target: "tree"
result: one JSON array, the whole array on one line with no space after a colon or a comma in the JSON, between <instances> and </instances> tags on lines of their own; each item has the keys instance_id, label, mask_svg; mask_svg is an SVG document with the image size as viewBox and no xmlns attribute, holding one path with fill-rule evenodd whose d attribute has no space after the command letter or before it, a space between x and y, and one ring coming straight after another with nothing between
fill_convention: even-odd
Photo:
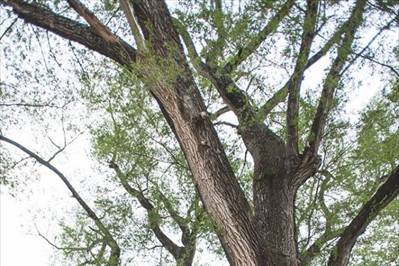
<instances>
[{"instance_id":1,"label":"tree","mask_svg":"<svg viewBox=\"0 0 399 266\"><path fill-rule=\"evenodd\" d=\"M220 241L224 254L231 265L308 265L315 259L320 263L326 260L328 265L347 265L357 240L390 202L395 199L399 192L397 111L398 105L397 61L392 55L388 60L372 43L390 29L397 27L398 16L394 2L357 0L351 5L337 1L231 1L182 1L181 6L170 6L160 0L108 1L91 7L75 0L50 2L40 1L1 0L2 7L27 23L43 29L98 53L116 63L115 71L107 69L102 72L117 81L106 84L111 88L107 96L99 89L86 95L93 104L105 108L110 117L105 126L95 130L97 156L103 160L107 160L116 180L148 213L148 226L159 242L174 258L179 265L191 265L201 233L214 232ZM119 265L121 261L121 248L118 242L118 231L90 208L70 184L65 176L46 159L1 134L0 140L14 145L50 169L64 181L95 226L90 233L67 230L70 234L87 235L87 247L63 249L68 253L92 250L96 255L83 263ZM349 141L350 123L341 118L350 69L359 68L363 63L390 71L385 94L380 95L380 102L373 103L363 112L354 144ZM154 159L161 148L173 163L173 174L182 177L174 180L185 196L179 198L172 189L165 192L159 182L163 175L148 170L156 166ZM305 73L325 58L329 64L322 82L312 90L303 92ZM247 157L230 151L232 143L221 130L214 128L220 125L232 126L239 140L251 156L250 165L242 166ZM287 71L284 82L270 82L272 73L260 73L268 68L263 66L271 56L282 61L273 64ZM163 213L167 213L171 223L179 227L182 245L176 244L162 229ZM362 40L371 24L378 33L363 47ZM221 121L219 116L230 111L237 119L238 125ZM88 69L81 65L83 82L92 83ZM342 194L333 202L327 200L327 195ZM160 113L146 95L147 91L158 105ZM182 152L169 137L169 129L173 134ZM115 16L120 20L107 25L106 21ZM372 24L366 17L372 17L381 23ZM396 217L393 208L385 217ZM106 210L108 201L98 202ZM347 208L353 209L351 213L339 213ZM397 224L384 225L392 231ZM157 138L148 138L157 129ZM240 176L237 168L244 169L245 174ZM178 205L185 210L185 214L177 210ZM97 66L97 78L102 66ZM115 32L121 27L119 37Z\"/></svg>"}]
</instances>

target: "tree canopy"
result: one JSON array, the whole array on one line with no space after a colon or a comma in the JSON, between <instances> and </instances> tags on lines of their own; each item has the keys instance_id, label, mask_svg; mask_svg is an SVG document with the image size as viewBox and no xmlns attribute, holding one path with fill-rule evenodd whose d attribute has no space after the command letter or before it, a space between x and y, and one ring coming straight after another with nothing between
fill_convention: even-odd
<instances>
[{"instance_id":1,"label":"tree canopy","mask_svg":"<svg viewBox=\"0 0 399 266\"><path fill-rule=\"evenodd\" d=\"M0 184L11 192L35 185L33 181L22 178L40 165L49 170L65 184L79 208L71 207L74 216L60 223L59 235L51 237L40 234L55 250L63 265L197 265L207 256L232 265L395 265L399 263L397 252L399 245L399 96L399 6L396 1L380 0L333 1L329 0L284 1L162 0L44 1L0 0L2 69L0 88ZM79 138L87 138L95 170L87 166L83 185L67 174L68 160L58 158Z\"/></svg>"}]
</instances>

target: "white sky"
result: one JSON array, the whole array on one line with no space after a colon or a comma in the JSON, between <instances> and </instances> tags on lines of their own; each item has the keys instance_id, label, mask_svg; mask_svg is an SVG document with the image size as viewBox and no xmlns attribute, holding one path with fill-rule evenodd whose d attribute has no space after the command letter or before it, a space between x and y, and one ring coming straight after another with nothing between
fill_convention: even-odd
<instances>
[{"instance_id":1,"label":"white sky","mask_svg":"<svg viewBox=\"0 0 399 266\"><path fill-rule=\"evenodd\" d=\"M50 254L52 253L51 247L36 235L29 233L32 219L26 214L28 213L27 204L23 202L19 202L3 191L1 191L0 198L0 261L0 265L5 266L40 265L49 265ZM2 186L1 189L5 189Z\"/></svg>"},{"instance_id":2,"label":"white sky","mask_svg":"<svg viewBox=\"0 0 399 266\"><path fill-rule=\"evenodd\" d=\"M38 181L33 182L34 187L25 196L14 198L9 195L4 187L0 186L0 266L14 266L31 265L36 266L55 265L56 261L52 257L54 250L45 240L39 237L35 231L34 222L40 224L40 229L42 233L54 234L57 223L57 212L55 208L62 212L63 208L68 206L72 203L68 193L59 179L54 175L44 170L40 170L43 175ZM88 155L88 150L83 150L82 147L89 147L88 140L83 137L82 140L72 144L60 158L56 162L61 171L65 172L67 177L76 176L70 181L78 183L80 179L84 179L82 172L90 171L90 166ZM348 111L348 115L356 115L361 108L366 104L379 88L377 81L366 73L362 73L362 78L364 81L361 87L354 91L351 96L351 103ZM315 64L313 72L307 72L304 87L308 83L314 83L319 80L322 76L317 69L323 69L320 64ZM14 139L19 140L28 147L35 146L35 141L27 137L30 133L28 128L26 131L18 132ZM203 263L209 262L209 258L204 258ZM4 79L4 73L0 77ZM75 186L79 190L80 186Z\"/></svg>"},{"instance_id":3,"label":"white sky","mask_svg":"<svg viewBox=\"0 0 399 266\"><path fill-rule=\"evenodd\" d=\"M17 195L17 199L12 197L6 192L4 187L0 187L1 191L0 196L0 266L11 266L32 265L36 266L55 265L55 261L52 257L54 250L49 244L36 233L33 222L39 223L41 232L50 235L57 233L54 230L57 226L56 220L49 219L48 215L57 208L67 208L69 204L77 204L71 200L67 205L63 199L68 199L69 195L58 177L53 174L43 170L39 181L33 181L34 189L26 196ZM86 166L90 165L90 160L87 155L87 151L81 149L81 147L89 147L89 141L85 139L72 144L55 162L58 162L59 169L65 173L73 182L75 178L80 179L85 177L80 175L73 178L68 174L91 171ZM369 84L365 82L365 87L354 93L355 96L350 108L352 114L356 114L370 99L376 91L375 89L371 90ZM28 141L29 130L22 132L18 132L19 136L14 138L18 139L28 147L35 147L34 140ZM37 213L42 213L43 217L37 217ZM76 188L81 191L78 184ZM13 147L12 151L16 151Z\"/></svg>"},{"instance_id":4,"label":"white sky","mask_svg":"<svg viewBox=\"0 0 399 266\"><path fill-rule=\"evenodd\" d=\"M59 218L67 216L64 210L68 210L72 206L77 206L76 201L70 197L70 193L58 177L47 169L39 165L34 166L38 171L39 178L37 180L35 176L28 177L34 180L27 180L28 186L21 191L17 191L14 198L7 192L7 188L0 185L0 266L11 266L32 265L36 266L47 265L57 265L52 256L55 250L42 238L38 236L37 228L44 235L50 239L57 233ZM81 173L91 173L91 166L88 151L82 147L90 148L89 141L83 136L73 143L59 156L52 163L62 171L79 190L84 190L83 186L79 186L84 177ZM30 130L27 126L26 129L12 134L12 138L35 151L35 147L39 148L30 134ZM12 152L19 152L17 149L9 147ZM24 181L25 175L18 178ZM81 193L83 197L86 195Z\"/></svg>"}]
</instances>

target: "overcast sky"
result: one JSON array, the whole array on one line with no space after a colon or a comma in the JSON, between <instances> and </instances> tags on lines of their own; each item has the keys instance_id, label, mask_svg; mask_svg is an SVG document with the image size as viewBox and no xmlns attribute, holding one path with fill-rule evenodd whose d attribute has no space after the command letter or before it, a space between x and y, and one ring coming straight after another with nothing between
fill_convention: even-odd
<instances>
[{"instance_id":1,"label":"overcast sky","mask_svg":"<svg viewBox=\"0 0 399 266\"><path fill-rule=\"evenodd\" d=\"M35 223L42 234L55 235L59 217L62 217L62 212L71 204L77 204L70 198L70 194L61 182L55 175L40 167L40 179L32 182L33 187L26 189L25 193L14 198L10 195L5 187L0 185L0 266L14 266L31 265L35 266L56 265L56 260L52 257L54 250L45 240L38 236ZM80 192L79 182L85 179L85 175L92 170L88 154L90 145L87 137L83 136L75 142L54 162L62 172L63 171ZM379 88L379 81L362 71L359 75L364 82L352 93L348 107L348 115L356 116L361 108L365 106ZM29 147L38 147L35 139L30 136L29 127L13 133L11 137ZM322 77L320 69L324 69L321 62L312 67L312 71L307 71L304 86L314 83ZM7 79L7 74L3 68L0 72L0 80ZM9 151L16 151L14 148Z\"/></svg>"},{"instance_id":2,"label":"overcast sky","mask_svg":"<svg viewBox=\"0 0 399 266\"><path fill-rule=\"evenodd\" d=\"M34 188L28 189L26 195L19 195L15 198L11 197L7 192L6 188L0 186L1 191L0 196L0 212L1 216L0 227L0 266L11 266L32 265L36 266L53 265L57 262L52 257L54 250L45 240L38 236L36 231L35 224L40 224L39 229L43 234L53 235L57 226L56 209L60 209L67 208L69 203L76 204L76 203L64 200L70 198L70 195L57 176L40 167L41 176L39 180L32 182ZM90 160L87 154L89 152L81 147L90 147L90 142L82 137L80 140L72 144L55 163L58 165L60 170L65 172L72 182L78 184L80 179L84 179L84 173L90 172ZM349 107L350 113L355 114L367 103L376 91L368 88L377 88L371 84L365 83L363 87L353 93L352 102ZM28 146L34 146L34 140L29 139L28 132L24 131L14 135L13 138ZM79 185L75 186L79 191Z\"/></svg>"}]
</instances>

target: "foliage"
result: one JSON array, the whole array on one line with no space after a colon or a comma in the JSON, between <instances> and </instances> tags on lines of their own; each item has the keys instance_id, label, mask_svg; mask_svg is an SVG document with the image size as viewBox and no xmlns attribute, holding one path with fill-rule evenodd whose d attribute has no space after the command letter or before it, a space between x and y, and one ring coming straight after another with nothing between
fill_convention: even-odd
<instances>
[{"instance_id":1,"label":"foliage","mask_svg":"<svg viewBox=\"0 0 399 266\"><path fill-rule=\"evenodd\" d=\"M186 70L175 64L177 55L170 53L166 57L139 55L146 59L132 64L131 68L119 66L78 45L73 44L18 20L8 33L1 55L5 58L6 79L0 83L0 133L6 135L28 123L42 130L37 137L50 135L55 122L61 117L63 131L72 134L87 130L91 140L93 158L98 164L101 182L92 181L91 197L94 209L122 249L122 264L130 266L141 253L141 259L152 264L157 263L159 253L163 262L181 263L171 252L162 255L165 245L160 238L160 231L175 242L178 247L192 248L204 256L210 253L223 259L224 253L216 236L219 228L206 214L184 154L149 87L178 81ZM327 79L328 68L340 47L339 35L323 57L324 62L318 62L305 73L300 99L298 126L300 151L307 147L313 119L317 111L321 91L324 85L338 84L319 152L321 164L316 173L298 190L295 201L295 215L299 254L305 255L313 244L320 249L312 265L325 265L335 242L346 226L399 163L399 82L392 72L398 65L398 48L392 41L391 29L397 32L394 1L378 1L368 4L366 18L351 46L345 50L349 57L338 79ZM248 98L247 105L253 105L258 113L275 95L284 95L272 102L272 110L259 119L279 137L287 139L286 113L287 107L285 84L289 84L300 50L306 1L300 1L288 9L287 15L272 23L276 13L287 8L288 1L182 1L168 3L172 13L191 37L199 58L191 58L189 45L184 41L190 68L210 115L225 106L214 84L196 68L201 60L219 75L228 68L230 77ZM66 265L106 265L111 252L105 237L87 215L79 210L74 210L73 220L59 224L62 232L56 239L56 246ZM399 238L393 233L398 230L399 204L397 198L376 218L355 246L351 261L352 265L378 265L399 264L394 252L399 246ZM254 163L241 138L242 124L237 126L238 117L228 112L212 120L243 191L252 205ZM316 54L347 18L352 6L340 1L321 1L311 56ZM134 40L117 1L84 1L89 9L127 42L133 44ZM369 75L384 87L357 116L351 117L348 111L355 101L350 97L362 81L367 81ZM9 178L10 168L27 166L18 164L19 158L8 153L0 153L0 184L13 187L21 184ZM77 16L63 1L32 1L45 5L66 17L76 20ZM8 9L2 7L0 13L7 17L2 23L10 23L16 16ZM233 65L248 49L247 43L253 52L238 66ZM151 70L151 78L144 84L139 78ZM271 32L267 39L259 35L265 27ZM228 94L239 92L234 86L228 86ZM372 42L365 36L378 32ZM52 149L43 149L43 154L47 156ZM147 41L146 46L159 44ZM173 51L173 46L167 46L168 51Z\"/></svg>"}]
</instances>

